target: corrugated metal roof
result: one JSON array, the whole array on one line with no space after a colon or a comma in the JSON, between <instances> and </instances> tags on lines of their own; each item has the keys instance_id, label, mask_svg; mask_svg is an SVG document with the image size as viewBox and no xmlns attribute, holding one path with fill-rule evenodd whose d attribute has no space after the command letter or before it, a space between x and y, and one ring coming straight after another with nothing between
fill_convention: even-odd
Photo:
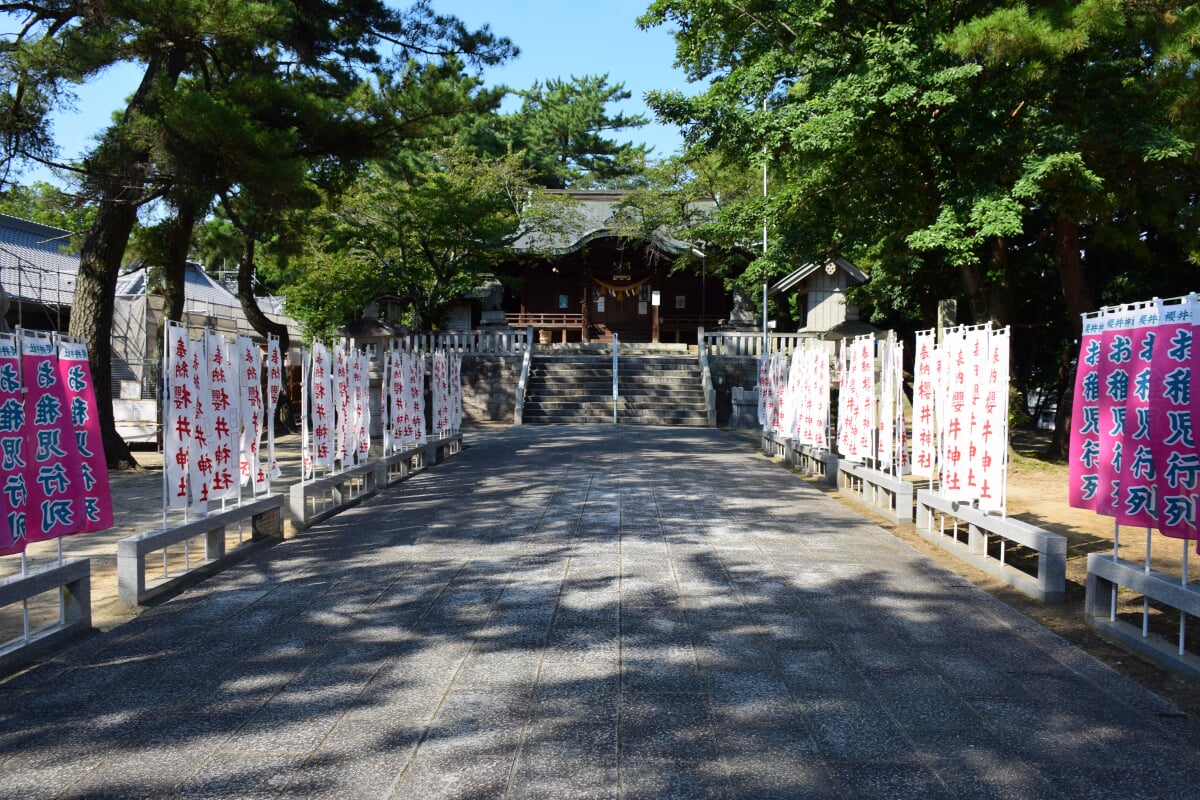
<instances>
[{"instance_id":1,"label":"corrugated metal roof","mask_svg":"<svg viewBox=\"0 0 1200 800\"><path fill-rule=\"evenodd\" d=\"M69 307L73 302L79 255L59 253L69 235L68 231L42 225L8 215L0 214L0 283L11 298L52 306ZM202 313L225 317L241 317L241 306L238 298L216 279L204 272L200 265L189 262L185 274L186 307L189 312ZM147 269L140 267L118 277L116 289L116 296L141 296L148 292ZM295 322L286 318L281 297L258 297L259 306L267 315L283 318L290 326Z\"/></svg>"},{"instance_id":2,"label":"corrugated metal roof","mask_svg":"<svg viewBox=\"0 0 1200 800\"><path fill-rule=\"evenodd\" d=\"M73 299L76 275L78 271L78 256L61 254L59 250L64 246L68 232L7 215L0 214L0 283L11 298L53 306L69 306Z\"/></svg>"}]
</instances>

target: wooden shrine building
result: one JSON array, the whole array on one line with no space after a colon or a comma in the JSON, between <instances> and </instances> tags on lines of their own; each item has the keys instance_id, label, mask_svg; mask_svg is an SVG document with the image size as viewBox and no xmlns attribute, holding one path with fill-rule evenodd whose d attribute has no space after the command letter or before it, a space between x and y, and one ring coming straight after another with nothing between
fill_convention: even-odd
<instances>
[{"instance_id":1,"label":"wooden shrine building","mask_svg":"<svg viewBox=\"0 0 1200 800\"><path fill-rule=\"evenodd\" d=\"M727 315L730 304L721 280L707 276L706 256L691 244L663 235L654 235L647 241L634 241L619 235L612 225L614 212L624 195L620 192L568 192L572 198L581 203L584 222L582 233L552 243L552 255L528 255L512 262L502 271L506 288L502 303L505 321L514 328L534 327L542 342L611 342L614 333L624 342L677 342L695 344L698 326L713 328ZM696 269L672 271L677 258L691 252ZM522 242L513 249L522 253ZM654 304L656 292L658 300L657 314Z\"/></svg>"}]
</instances>

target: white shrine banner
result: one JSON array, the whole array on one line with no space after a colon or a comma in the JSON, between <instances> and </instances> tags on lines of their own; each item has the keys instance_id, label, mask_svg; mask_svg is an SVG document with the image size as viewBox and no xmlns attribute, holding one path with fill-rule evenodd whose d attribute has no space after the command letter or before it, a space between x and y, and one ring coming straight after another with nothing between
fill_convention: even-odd
<instances>
[{"instance_id":1,"label":"white shrine banner","mask_svg":"<svg viewBox=\"0 0 1200 800\"><path fill-rule=\"evenodd\" d=\"M262 467L259 450L264 420L264 412L261 370L261 354L258 346L250 337L238 335L236 342L237 373L240 384L240 407L242 422L241 446L239 467L242 485L250 484L254 494L266 490L266 473Z\"/></svg>"},{"instance_id":2,"label":"white shrine banner","mask_svg":"<svg viewBox=\"0 0 1200 800\"><path fill-rule=\"evenodd\" d=\"M975 327L967 329L964 355L966 359L966 394L967 410L964 428L967 433L967 468L964 484L970 500L974 501L980 497L984 454L984 449L980 438L983 426L982 409L985 376L988 368L988 352L990 333L990 325L982 327Z\"/></svg>"},{"instance_id":3,"label":"white shrine banner","mask_svg":"<svg viewBox=\"0 0 1200 800\"><path fill-rule=\"evenodd\" d=\"M350 354L352 405L353 444L354 448L352 456L356 463L365 463L368 457L371 443L369 434L370 424L369 389L369 365L367 352L355 348Z\"/></svg>"},{"instance_id":4,"label":"white shrine banner","mask_svg":"<svg viewBox=\"0 0 1200 800\"><path fill-rule=\"evenodd\" d=\"M895 377L893 384L893 392L894 426L896 446L895 474L899 475L908 474L910 470L907 430L904 409L904 387L903 372L904 350L903 342L898 341L891 354L892 362L892 373Z\"/></svg>"},{"instance_id":5,"label":"white shrine banner","mask_svg":"<svg viewBox=\"0 0 1200 800\"><path fill-rule=\"evenodd\" d=\"M349 464L350 442L351 434L349 430L351 419L350 377L348 357L344 346L339 342L333 346L333 370L332 377L335 396L335 430L336 434L335 457L344 467Z\"/></svg>"},{"instance_id":6,"label":"white shrine banner","mask_svg":"<svg viewBox=\"0 0 1200 800\"><path fill-rule=\"evenodd\" d=\"M939 451L939 493L950 500L977 505L981 510L1005 512L1008 430L1009 330L992 330L989 325L948 329L943 334L943 343L933 364L935 393L934 412L941 441ZM914 409L914 419L919 422L923 414ZM918 391L923 376L918 373Z\"/></svg>"},{"instance_id":7,"label":"white shrine banner","mask_svg":"<svg viewBox=\"0 0 1200 800\"><path fill-rule=\"evenodd\" d=\"M798 438L802 412L801 406L804 398L803 376L803 361L802 350L798 348L793 351L789 364L786 385L781 403L781 431L786 437L794 439Z\"/></svg>"},{"instance_id":8,"label":"white shrine banner","mask_svg":"<svg viewBox=\"0 0 1200 800\"><path fill-rule=\"evenodd\" d=\"M935 398L936 392L936 335L934 330L917 332L915 339L915 351L912 424L912 476L933 479L936 460Z\"/></svg>"},{"instance_id":9,"label":"white shrine banner","mask_svg":"<svg viewBox=\"0 0 1200 800\"><path fill-rule=\"evenodd\" d=\"M772 357L772 374L774 387L772 417L772 428L778 432L786 432L783 416L784 409L783 404L786 396L789 370L789 363L787 357L782 353L775 353Z\"/></svg>"},{"instance_id":10,"label":"white shrine banner","mask_svg":"<svg viewBox=\"0 0 1200 800\"><path fill-rule=\"evenodd\" d=\"M281 472L275 453L275 422L282 390L284 365L278 336L269 335L266 367L267 375L267 406L266 411L268 422L268 452L269 478L278 478Z\"/></svg>"},{"instance_id":11,"label":"white shrine banner","mask_svg":"<svg viewBox=\"0 0 1200 800\"><path fill-rule=\"evenodd\" d=\"M189 456L188 475L191 504L198 511L207 511L207 505L212 496L212 481L214 474L214 447L215 439L213 429L215 422L211 407L210 371L208 367L210 360L204 336L197 340L189 340L191 368L193 411L193 429Z\"/></svg>"},{"instance_id":12,"label":"white shrine banner","mask_svg":"<svg viewBox=\"0 0 1200 800\"><path fill-rule=\"evenodd\" d=\"M191 445L194 404L192 396L192 365L190 341L185 328L177 323L168 322L164 329L164 342L166 366L164 388L164 481L165 503L168 509L182 509L189 505L188 480L188 467Z\"/></svg>"},{"instance_id":13,"label":"white shrine banner","mask_svg":"<svg viewBox=\"0 0 1200 800\"><path fill-rule=\"evenodd\" d=\"M982 405L977 411L980 424L974 437L981 451L978 505L981 510L1004 513L1006 509L1008 424L1008 396L1010 349L1010 328L989 330L987 360L984 377Z\"/></svg>"},{"instance_id":14,"label":"white shrine banner","mask_svg":"<svg viewBox=\"0 0 1200 800\"><path fill-rule=\"evenodd\" d=\"M424 395L425 360L423 353L417 352L411 355L406 389L410 403L409 413L411 418L412 442L417 445L422 444L426 441L426 421Z\"/></svg>"},{"instance_id":15,"label":"white shrine banner","mask_svg":"<svg viewBox=\"0 0 1200 800\"><path fill-rule=\"evenodd\" d=\"M875 338L870 335L856 337L850 347L848 370L848 386L843 386L842 391L848 390L846 423L848 427L847 451L842 454L852 461L866 462L874 458L873 435L875 427L876 409L874 363Z\"/></svg>"},{"instance_id":16,"label":"white shrine banner","mask_svg":"<svg viewBox=\"0 0 1200 800\"><path fill-rule=\"evenodd\" d=\"M448 390L448 370L445 350L436 350L432 356L431 393L432 413L432 431L436 434L443 434L449 429L450 421L450 416Z\"/></svg>"},{"instance_id":17,"label":"white shrine banner","mask_svg":"<svg viewBox=\"0 0 1200 800\"><path fill-rule=\"evenodd\" d=\"M407 411L408 403L405 393L405 354L394 348L389 354L388 364L389 372L389 390L391 438L390 444L393 451L402 449L411 433L406 434L406 426L411 431L411 422Z\"/></svg>"},{"instance_id":18,"label":"white shrine banner","mask_svg":"<svg viewBox=\"0 0 1200 800\"><path fill-rule=\"evenodd\" d=\"M463 415L462 368L462 357L458 355L452 355L449 361L451 401L451 429L456 431L461 430Z\"/></svg>"},{"instance_id":19,"label":"white shrine banner","mask_svg":"<svg viewBox=\"0 0 1200 800\"><path fill-rule=\"evenodd\" d=\"M850 409L851 405L850 368L850 344L848 340L841 340L837 356L839 393L838 398L838 421L836 435L836 444L838 452L844 455L849 453L852 428Z\"/></svg>"},{"instance_id":20,"label":"white shrine banner","mask_svg":"<svg viewBox=\"0 0 1200 800\"><path fill-rule=\"evenodd\" d=\"M312 345L311 366L311 400L309 410L313 440L312 453L314 468L332 469L336 460L336 408L339 398L335 390L333 378L334 367L330 350L324 343L314 340Z\"/></svg>"},{"instance_id":21,"label":"white shrine banner","mask_svg":"<svg viewBox=\"0 0 1200 800\"><path fill-rule=\"evenodd\" d=\"M966 474L969 462L970 412L967 406L968 400L970 366L967 362L968 356L966 331L962 328L944 330L943 341L945 373L945 401L943 411L939 416L941 442L939 491L941 495L955 501L970 502L972 498L966 484Z\"/></svg>"},{"instance_id":22,"label":"white shrine banner","mask_svg":"<svg viewBox=\"0 0 1200 800\"><path fill-rule=\"evenodd\" d=\"M806 397L805 404L806 430L802 432L801 439L802 443L824 450L830 448L827 436L829 420L831 383L829 353L823 346L818 345L805 351L806 373Z\"/></svg>"},{"instance_id":23,"label":"white shrine banner","mask_svg":"<svg viewBox=\"0 0 1200 800\"><path fill-rule=\"evenodd\" d=\"M882 350L880 356L880 381L878 401L878 433L876 449L879 469L889 472L895 472L896 450L896 391L898 380L895 370L894 352L898 346L893 332L889 330L887 338L882 342Z\"/></svg>"},{"instance_id":24,"label":"white shrine banner","mask_svg":"<svg viewBox=\"0 0 1200 800\"><path fill-rule=\"evenodd\" d=\"M211 415L210 436L212 443L213 470L210 484L209 499L222 500L238 496L239 482L237 475L239 470L241 417L239 411L241 402L237 367L232 348L222 335L208 332L206 338L209 390L209 411Z\"/></svg>"},{"instance_id":25,"label":"white shrine banner","mask_svg":"<svg viewBox=\"0 0 1200 800\"><path fill-rule=\"evenodd\" d=\"M769 430L770 418L769 408L770 402L770 395L772 391L770 376L771 372L771 363L769 354L763 354L758 363L758 421L764 430Z\"/></svg>"}]
</instances>

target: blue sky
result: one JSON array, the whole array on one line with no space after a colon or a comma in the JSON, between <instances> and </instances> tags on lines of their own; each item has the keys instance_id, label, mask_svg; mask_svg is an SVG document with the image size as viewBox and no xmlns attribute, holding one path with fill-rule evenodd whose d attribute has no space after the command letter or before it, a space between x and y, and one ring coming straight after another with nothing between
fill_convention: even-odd
<instances>
[{"instance_id":1,"label":"blue sky","mask_svg":"<svg viewBox=\"0 0 1200 800\"><path fill-rule=\"evenodd\" d=\"M488 23L496 34L511 38L522 54L502 66L485 70L483 77L487 85L505 84L520 90L550 78L608 74L610 85L623 83L633 98L613 110L646 115L652 122L641 128L617 134L613 138L649 144L655 157L667 157L678 150L682 141L676 127L657 124L641 98L648 90L676 88L690 94L698 89L688 84L682 72L674 68L674 42L670 32L663 27L641 32L634 22L651 0L601 0L585 3L556 0L431 0L435 10L457 16L473 29ZM135 67L121 67L104 74L99 80L80 89L75 107L55 117L54 133L64 159L76 158L87 150L93 137L109 123L112 113L123 107L123 99L132 91L141 72ZM43 171L28 171L25 180L47 179Z\"/></svg>"},{"instance_id":2,"label":"blue sky","mask_svg":"<svg viewBox=\"0 0 1200 800\"><path fill-rule=\"evenodd\" d=\"M698 88L688 84L681 70L674 69L675 47L671 33L665 26L641 32L634 21L647 9L650 0L596 0L587 3L558 0L524 0L518 3L501 0L433 0L434 9L456 15L472 28L488 23L496 34L509 37L521 50L520 56L504 65L484 72L488 84L503 83L518 89L530 87L534 81L575 76L609 74L609 84L623 83L633 97L618 109L628 114L643 113L652 123L616 137L652 145L656 157L669 156L680 148L681 138L676 127L654 124L654 117L641 99L647 90L678 89L691 95Z\"/></svg>"}]
</instances>

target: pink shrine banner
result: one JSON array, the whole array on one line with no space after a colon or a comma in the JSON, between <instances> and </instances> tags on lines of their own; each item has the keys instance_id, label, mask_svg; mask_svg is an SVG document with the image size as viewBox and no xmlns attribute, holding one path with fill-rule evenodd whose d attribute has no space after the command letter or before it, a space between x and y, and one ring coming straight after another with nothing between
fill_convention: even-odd
<instances>
[{"instance_id":1,"label":"pink shrine banner","mask_svg":"<svg viewBox=\"0 0 1200 800\"><path fill-rule=\"evenodd\" d=\"M1116 524L1152 528L1175 538L1200 539L1197 516L1200 476L1200 456L1197 452L1193 424L1200 410L1196 390L1199 371L1193 334L1200 323L1200 301L1195 294L1170 302L1157 301L1103 311L1084 320L1073 405L1070 456L1070 505L1114 517Z\"/></svg>"},{"instance_id":2,"label":"pink shrine banner","mask_svg":"<svg viewBox=\"0 0 1200 800\"><path fill-rule=\"evenodd\" d=\"M313 465L318 468L331 469L334 465L336 457L336 444L335 440L336 426L336 406L339 400L333 385L333 365L329 348L319 341L314 341L312 347L311 382L311 404L309 408L313 439Z\"/></svg>"},{"instance_id":3,"label":"pink shrine banner","mask_svg":"<svg viewBox=\"0 0 1200 800\"><path fill-rule=\"evenodd\" d=\"M3 518L0 522L0 555L21 553L27 545L28 495L25 478L26 457L25 446L25 411L22 395L19 346L16 337L10 334L0 334L0 473L3 477L3 484L0 488L0 508L3 512Z\"/></svg>"},{"instance_id":4,"label":"pink shrine banner","mask_svg":"<svg viewBox=\"0 0 1200 800\"><path fill-rule=\"evenodd\" d=\"M1159 500L1158 528L1163 534L1177 538L1200 539L1197 516L1200 475L1200 456L1194 434L1194 424L1200 417L1200 395L1196 390L1200 381L1200 352L1194 345L1194 336L1200 321L1200 297L1194 294L1178 305L1165 305L1161 308L1148 394L1150 398L1150 434L1152 457L1163 466L1156 483ZM1140 390L1135 383L1134 394Z\"/></svg>"},{"instance_id":5,"label":"pink shrine banner","mask_svg":"<svg viewBox=\"0 0 1200 800\"><path fill-rule=\"evenodd\" d=\"M207 333L205 339L207 351L208 411L210 415L209 436L211 447L212 468L209 481L209 498L215 500L226 500L239 495L240 443L240 392L237 367L231 344L219 334Z\"/></svg>"},{"instance_id":6,"label":"pink shrine banner","mask_svg":"<svg viewBox=\"0 0 1200 800\"><path fill-rule=\"evenodd\" d=\"M85 518L83 532L93 532L111 528L114 523L109 478L96 408L96 399L86 344L61 338L58 347L59 378L65 390L74 434L74 443L80 459L83 481Z\"/></svg>"},{"instance_id":7,"label":"pink shrine banner","mask_svg":"<svg viewBox=\"0 0 1200 800\"><path fill-rule=\"evenodd\" d=\"M29 542L43 541L83 532L87 522L87 499L82 463L75 442L69 402L59 373L57 348L52 339L25 335L21 342L21 369L25 391L25 458L24 479L27 496L26 534Z\"/></svg>"}]
</instances>

